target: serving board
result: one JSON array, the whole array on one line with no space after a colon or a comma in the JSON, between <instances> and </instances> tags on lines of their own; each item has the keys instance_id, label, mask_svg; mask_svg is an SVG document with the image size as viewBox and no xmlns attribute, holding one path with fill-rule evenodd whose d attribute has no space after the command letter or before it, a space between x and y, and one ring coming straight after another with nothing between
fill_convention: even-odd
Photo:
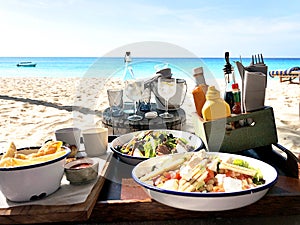
<instances>
[{"instance_id":1,"label":"serving board","mask_svg":"<svg viewBox=\"0 0 300 225\"><path fill-rule=\"evenodd\" d=\"M67 222L78 221L84 221L88 220L91 214L100 192L104 184L106 172L112 156L112 152L109 152L105 163L103 167L99 177L97 181L93 187L85 202L79 204L63 205L32 205L20 206L4 209L0 209L0 218L1 224L26 224L41 223L60 222L69 221Z\"/></svg>"}]
</instances>

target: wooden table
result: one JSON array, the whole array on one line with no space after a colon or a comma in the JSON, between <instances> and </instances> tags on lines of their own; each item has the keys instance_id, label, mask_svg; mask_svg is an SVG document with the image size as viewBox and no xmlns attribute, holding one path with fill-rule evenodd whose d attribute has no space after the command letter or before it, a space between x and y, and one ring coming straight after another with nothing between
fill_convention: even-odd
<instances>
[{"instance_id":1,"label":"wooden table","mask_svg":"<svg viewBox=\"0 0 300 225\"><path fill-rule=\"evenodd\" d=\"M120 161L114 154L110 159L107 166L107 170L98 184L101 188L101 191L95 192L89 197L87 206L80 206L86 208L80 216L77 211L76 206L67 206L68 213L64 207L60 206L53 210L52 215L45 211L48 207L41 207L33 209L29 206L21 209L5 210L0 215L0 224L15 224L19 223L26 224L31 223L52 222L63 223L57 221L65 221L64 216L75 215L69 219L63 224L101 224L105 222L125 222L121 224L137 224L141 221L149 221L149 224L225 224L229 221L233 221L233 224L251 224L251 222L258 224L295 224L299 220L300 210L300 184L298 166L297 161L292 157L284 158L273 150L273 146L265 146L265 147L239 152L240 154L259 158L275 167L279 173L279 177L277 182L262 199L251 205L237 209L224 211L205 212L191 211L178 209L167 206L153 200L147 195L141 187L133 182L129 185L124 185L125 181L129 181L131 177L132 166ZM124 194L125 186L131 195L124 198ZM45 220L45 213L49 218Z\"/></svg>"},{"instance_id":2,"label":"wooden table","mask_svg":"<svg viewBox=\"0 0 300 225\"><path fill-rule=\"evenodd\" d=\"M129 221L165 220L173 222L180 220L185 223L187 219L203 220L210 221L211 218L220 218L220 220L228 218L263 218L276 216L296 216L300 215L300 181L298 175L298 164L290 158L286 160L273 151L272 147L265 147L238 153L244 155L256 155L260 158L262 158L277 169L279 173L278 181L261 200L251 205L237 209L224 211L206 212L190 211L173 208L152 200L148 197L140 198L133 194L132 199L121 200L122 184L122 179L131 177L131 171L132 167L121 162L116 157L112 157L111 163L105 183L89 220L89 222L93 223L101 221L106 222ZM291 171L294 165L287 166L287 164L293 164L297 166L297 178L295 171ZM132 187L132 193L138 193L137 186ZM121 170L122 176L117 172ZM295 176L294 177L286 176L287 175Z\"/></svg>"},{"instance_id":3,"label":"wooden table","mask_svg":"<svg viewBox=\"0 0 300 225\"><path fill-rule=\"evenodd\" d=\"M186 115L184 110L180 108L176 110L168 111L175 117L168 119L164 119L158 116L158 117L151 119L145 118L145 112L139 111L138 110L137 114L142 116L144 120L136 121L130 121L127 119L129 115L125 113L121 116L112 116L110 108L106 108L103 113L103 117L102 122L105 127L109 128L109 133L113 135L119 135L124 134L135 131L153 129L163 129L182 130L183 125L186 123ZM165 112L156 108L156 104L152 103L151 106L151 111L155 111L159 114Z\"/></svg>"},{"instance_id":4,"label":"wooden table","mask_svg":"<svg viewBox=\"0 0 300 225\"><path fill-rule=\"evenodd\" d=\"M257 218L269 218L275 216L295 216L300 215L300 183L298 179L283 176L279 176L277 184L271 188L267 195L257 202L251 205L242 208L226 211L206 212L190 211L178 209L163 205L155 201L147 199L143 200L125 200L115 199L109 200L99 199L95 206L88 223L107 222L134 221L151 221L155 220L162 221L171 221L182 220L183 225L185 220L196 219L200 221L202 220L206 221L212 218L225 219L241 218L243 219L248 218L249 220ZM118 187L114 187L115 184L108 185L111 190L119 191ZM108 190L104 188L103 190Z\"/></svg>"}]
</instances>

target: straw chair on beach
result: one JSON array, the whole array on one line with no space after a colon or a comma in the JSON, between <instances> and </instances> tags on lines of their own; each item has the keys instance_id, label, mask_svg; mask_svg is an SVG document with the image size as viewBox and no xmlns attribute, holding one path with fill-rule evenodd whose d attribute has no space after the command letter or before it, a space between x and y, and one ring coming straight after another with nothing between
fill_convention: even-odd
<instances>
[{"instance_id":1,"label":"straw chair on beach","mask_svg":"<svg viewBox=\"0 0 300 225\"><path fill-rule=\"evenodd\" d=\"M290 81L288 82L293 83L295 83L300 84L300 67L292 67L292 68L285 70L278 70L270 71L269 74L273 79L276 75L277 76L280 78L280 82ZM294 79L298 78L299 78L299 82L293 82Z\"/></svg>"}]
</instances>

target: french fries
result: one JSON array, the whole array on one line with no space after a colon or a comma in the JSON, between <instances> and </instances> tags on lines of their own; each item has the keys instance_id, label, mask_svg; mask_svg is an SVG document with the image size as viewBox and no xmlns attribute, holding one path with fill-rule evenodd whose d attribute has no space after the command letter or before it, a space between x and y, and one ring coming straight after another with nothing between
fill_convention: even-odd
<instances>
[{"instance_id":1,"label":"french fries","mask_svg":"<svg viewBox=\"0 0 300 225\"><path fill-rule=\"evenodd\" d=\"M2 159L7 158L14 157L15 153L17 150L15 144L12 142L11 142L8 148L8 149L2 157Z\"/></svg>"},{"instance_id":2,"label":"french fries","mask_svg":"<svg viewBox=\"0 0 300 225\"><path fill-rule=\"evenodd\" d=\"M18 152L13 142L10 145L8 149L4 155L2 157L0 161L0 167L10 167L25 166L35 164L52 160L60 157L67 153L66 152L66 151L61 148L63 142L59 141L51 141L49 142L48 142L44 145L36 152L35 152L28 154L22 153L18 153Z\"/></svg>"}]
</instances>

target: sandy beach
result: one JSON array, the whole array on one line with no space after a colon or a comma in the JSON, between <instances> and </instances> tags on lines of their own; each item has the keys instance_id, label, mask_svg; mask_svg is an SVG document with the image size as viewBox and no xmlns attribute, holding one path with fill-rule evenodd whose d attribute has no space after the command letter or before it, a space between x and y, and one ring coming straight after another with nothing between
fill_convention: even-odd
<instances>
[{"instance_id":1,"label":"sandy beach","mask_svg":"<svg viewBox=\"0 0 300 225\"><path fill-rule=\"evenodd\" d=\"M74 126L83 129L101 125L102 111L108 107L108 102L106 90L109 88L114 88L123 87L122 81L113 78L109 79L99 78L0 78L1 93L0 96L0 108L1 112L0 116L1 128L0 136L1 146L4 146L7 142L14 141L17 147L35 146L40 145L46 140L54 138L54 131L61 128ZM278 142L293 152L298 156L300 153L300 91L299 85L295 84L281 83L275 78L268 83L266 95L265 105L273 107L275 116L278 135ZM193 101L191 93L193 87L188 87L188 92L183 107L187 114L187 120L186 129L192 131L193 127L192 123L191 112L195 112Z\"/></svg>"}]
</instances>

